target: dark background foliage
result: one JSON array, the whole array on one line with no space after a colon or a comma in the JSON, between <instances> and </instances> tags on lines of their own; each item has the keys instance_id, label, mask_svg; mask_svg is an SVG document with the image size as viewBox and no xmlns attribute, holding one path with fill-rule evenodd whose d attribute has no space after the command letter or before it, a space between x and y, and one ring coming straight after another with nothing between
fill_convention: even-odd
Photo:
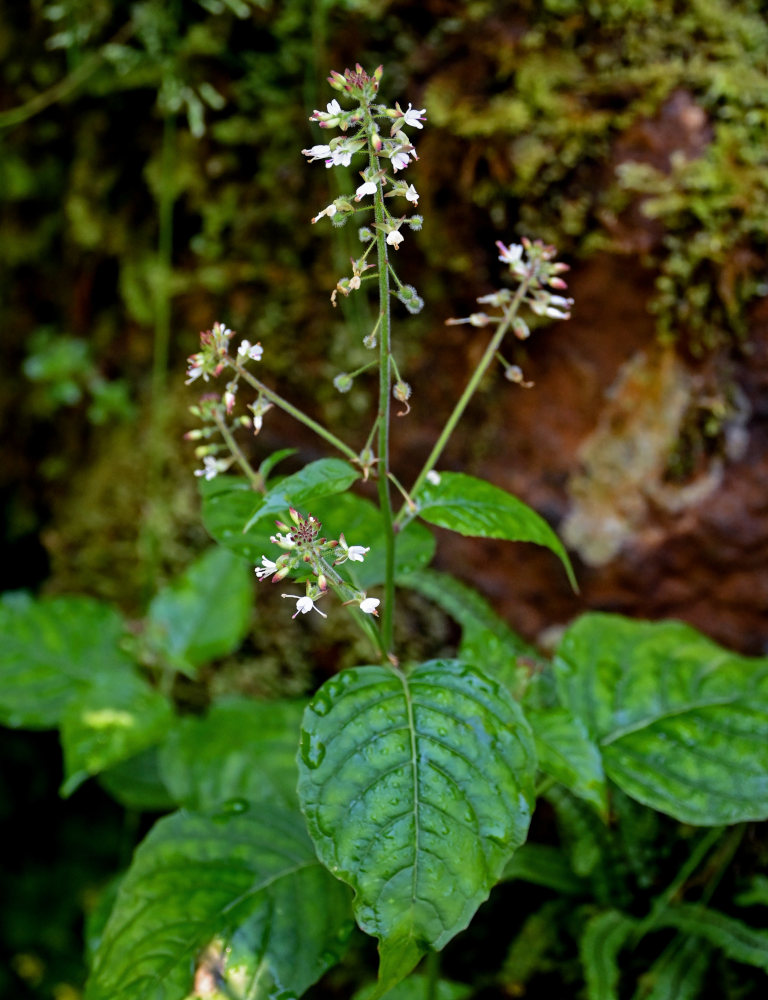
<instances>
[{"instance_id":1,"label":"dark background foliage","mask_svg":"<svg viewBox=\"0 0 768 1000\"><path fill-rule=\"evenodd\" d=\"M158 0L6 4L0 17L0 419L5 443L0 478L3 589L90 593L139 615L152 591L206 544L191 473L195 460L181 440L191 396L182 385L183 360L215 318L264 345L271 379L315 414L340 423L361 443L372 394L364 382L342 398L331 387L333 374L362 364L369 308L360 295L331 308L328 296L354 250L356 234L308 222L350 180L306 163L299 150L321 139L307 114L329 101L328 69L384 63L383 97L428 108L413 174L426 224L399 252L401 271L427 301L422 315L403 319L398 338L402 372L414 388L412 415L395 424L396 454L404 481L416 467L483 344L476 332L442 325L447 316L466 315L499 278L493 241L537 237L556 243L573 267L574 319L538 330L513 358L537 384L527 392L496 378L484 387L446 458L446 465L487 476L533 504L563 533L580 565L581 596L572 595L549 554L475 543L438 550L438 564L470 578L530 641L590 606L650 617L680 616L741 653L765 652L768 596L768 277L764 266L768 225L768 32L764 4L751 0L465 2ZM58 759L50 738L4 733L1 814L26 865L11 864L3 893L4 989L8 996L76 996L80 981L79 922L103 876L124 861L143 821L123 818L96 789L57 803ZM261 637L254 653L270 660L276 690L302 691L308 658L336 670L341 637L311 632L308 638ZM318 445L271 412L253 454L298 444L304 459L319 457ZM416 602L406 611L440 642L451 641L447 624Z\"/></svg>"}]
</instances>

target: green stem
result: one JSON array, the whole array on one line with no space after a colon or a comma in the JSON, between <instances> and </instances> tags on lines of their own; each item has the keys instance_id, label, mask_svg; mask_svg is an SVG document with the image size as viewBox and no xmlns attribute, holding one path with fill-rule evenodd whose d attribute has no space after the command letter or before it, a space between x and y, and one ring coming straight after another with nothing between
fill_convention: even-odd
<instances>
[{"instance_id":1,"label":"green stem","mask_svg":"<svg viewBox=\"0 0 768 1000\"><path fill-rule=\"evenodd\" d=\"M224 441L240 467L250 482L254 490L262 493L266 492L266 488L263 477L256 471L252 467L237 443L233 435L223 419L216 414L214 418L218 429Z\"/></svg>"},{"instance_id":2,"label":"green stem","mask_svg":"<svg viewBox=\"0 0 768 1000\"><path fill-rule=\"evenodd\" d=\"M689 857L665 891L654 900L651 911L638 927L633 936L635 945L650 932L681 891L688 880L701 863L723 833L725 827L715 827L702 837Z\"/></svg>"},{"instance_id":3,"label":"green stem","mask_svg":"<svg viewBox=\"0 0 768 1000\"><path fill-rule=\"evenodd\" d=\"M409 492L412 498L423 484L429 471L433 468L446 446L468 404L497 353L503 340L510 328L529 285L530 278L521 283L507 309L503 320L497 327L482 357L448 419L427 459ZM400 510L395 520L396 526L400 526L413 514L405 504Z\"/></svg>"},{"instance_id":4,"label":"green stem","mask_svg":"<svg viewBox=\"0 0 768 1000\"><path fill-rule=\"evenodd\" d=\"M378 264L380 321L379 328L379 392L378 415L378 457L380 464L378 483L379 504L383 522L385 542L385 595L383 603L381 632L385 648L391 651L393 646L395 589L394 584L395 544L395 532L389 479L390 467L390 453L391 391L392 380L391 363L391 323L388 248L386 241L386 233L381 229L376 229ZM384 224L386 217L381 183L376 186L374 202L375 220L377 224ZM370 150L370 166L377 174L380 167L375 151Z\"/></svg>"},{"instance_id":5,"label":"green stem","mask_svg":"<svg viewBox=\"0 0 768 1000\"><path fill-rule=\"evenodd\" d=\"M425 1000L437 1000L440 974L440 953L431 949L427 954L425 962L426 979Z\"/></svg>"},{"instance_id":6,"label":"green stem","mask_svg":"<svg viewBox=\"0 0 768 1000\"><path fill-rule=\"evenodd\" d=\"M237 374L273 404L310 429L347 457L351 462L357 462L359 456L355 451L333 433L255 378L249 371L234 361L231 365Z\"/></svg>"}]
</instances>

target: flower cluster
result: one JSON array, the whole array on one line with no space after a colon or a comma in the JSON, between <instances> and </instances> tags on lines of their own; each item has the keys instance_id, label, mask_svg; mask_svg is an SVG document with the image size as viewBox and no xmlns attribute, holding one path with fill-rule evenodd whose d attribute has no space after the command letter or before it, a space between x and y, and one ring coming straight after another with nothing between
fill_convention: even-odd
<instances>
[{"instance_id":1,"label":"flower cluster","mask_svg":"<svg viewBox=\"0 0 768 1000\"><path fill-rule=\"evenodd\" d=\"M301 151L311 162L322 161L329 168L333 166L350 167L355 156L362 153L367 164L359 172L361 180L353 197L341 196L324 208L311 220L314 224L326 216L336 225L343 225L349 217L376 208L376 221L360 229L360 240L368 245L361 259L352 261L353 277L340 279L332 296L335 305L336 291L346 295L360 287L363 273L369 266L366 261L379 231L388 246L398 249L404 239L403 226L418 230L422 224L421 216L394 215L383 200L401 196L411 207L418 204L418 193L414 186L395 176L418 157L405 129L423 129L426 109L416 109L409 103L405 111L397 102L393 108L375 102L382 73L381 66L370 76L357 64L354 70L346 69L343 75L334 71L329 78L330 85L357 105L345 111L337 99L330 100L325 111L315 110L310 119L324 129L338 128L341 133L324 144L318 144ZM418 295L409 298L409 311L417 311ZM364 200L373 197L374 205Z\"/></svg>"},{"instance_id":2,"label":"flower cluster","mask_svg":"<svg viewBox=\"0 0 768 1000\"><path fill-rule=\"evenodd\" d=\"M202 426L186 433L185 439L206 442L197 446L195 450L196 457L203 460L203 467L195 471L195 475L210 480L228 469L235 460L230 443L232 433L242 427L251 426L255 434L261 429L264 414L272 405L260 394L255 403L248 404L251 416L233 417L240 375L246 373L244 366L250 361L260 361L263 356L263 349L260 343L253 344L246 339L242 340L233 356L230 352L230 342L236 334L219 321L211 329L200 333L200 351L188 357L186 385L201 379L206 382L221 375L228 368L233 373L221 395L206 393L197 405L190 407L192 414L202 421ZM212 440L223 436L224 442ZM228 453L226 457L218 457L224 452Z\"/></svg>"},{"instance_id":3,"label":"flower cluster","mask_svg":"<svg viewBox=\"0 0 768 1000\"><path fill-rule=\"evenodd\" d=\"M493 315L483 311L473 313L466 317L446 319L446 325L468 324L477 327L483 327L503 324L519 340L527 339L531 332L527 323L519 314L520 307L525 305L538 317L559 320L568 320L573 300L560 294L568 287L561 275L569 269L568 265L555 260L556 248L539 241L532 241L523 237L521 243L506 245L500 241L496 242L500 261L508 265L511 278L518 285L515 290L504 288L478 298L477 303L497 311ZM497 358L503 364L505 378L525 388L534 384L525 380L519 365L508 363L497 351Z\"/></svg>"},{"instance_id":4,"label":"flower cluster","mask_svg":"<svg viewBox=\"0 0 768 1000\"><path fill-rule=\"evenodd\" d=\"M292 617L314 610L327 617L315 604L331 587L346 598L345 603L356 604L365 614L378 615L379 598L372 598L350 586L333 567L348 561L362 563L370 548L360 545L349 545L342 532L337 541L321 537L322 523L312 515L303 516L294 508L290 508L289 513L293 526L276 520L278 531L269 540L284 551L275 561L265 555L261 555L261 565L255 568L256 577L261 581L269 577L277 583L292 572L312 573L312 579L307 581L305 595L282 594L281 597L296 599L296 611Z\"/></svg>"}]
</instances>

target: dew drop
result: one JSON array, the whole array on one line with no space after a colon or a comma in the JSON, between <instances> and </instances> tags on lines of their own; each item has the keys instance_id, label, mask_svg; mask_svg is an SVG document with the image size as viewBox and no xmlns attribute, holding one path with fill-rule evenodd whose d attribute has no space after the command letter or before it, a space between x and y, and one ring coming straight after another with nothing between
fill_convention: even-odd
<instances>
[{"instance_id":1,"label":"dew drop","mask_svg":"<svg viewBox=\"0 0 768 1000\"><path fill-rule=\"evenodd\" d=\"M330 712L332 705L331 698L329 697L330 691L326 692L321 690L314 698L310 705L311 710L317 715L322 717L326 715Z\"/></svg>"},{"instance_id":2,"label":"dew drop","mask_svg":"<svg viewBox=\"0 0 768 1000\"><path fill-rule=\"evenodd\" d=\"M311 769L315 769L320 766L325 756L326 752L325 746L316 734L310 733L302 729L300 745L300 751L301 757L305 765Z\"/></svg>"},{"instance_id":3,"label":"dew drop","mask_svg":"<svg viewBox=\"0 0 768 1000\"><path fill-rule=\"evenodd\" d=\"M240 798L234 798L229 800L228 800L222 804L219 811L221 815L241 814L246 812L249 808L249 803L246 799Z\"/></svg>"}]
</instances>

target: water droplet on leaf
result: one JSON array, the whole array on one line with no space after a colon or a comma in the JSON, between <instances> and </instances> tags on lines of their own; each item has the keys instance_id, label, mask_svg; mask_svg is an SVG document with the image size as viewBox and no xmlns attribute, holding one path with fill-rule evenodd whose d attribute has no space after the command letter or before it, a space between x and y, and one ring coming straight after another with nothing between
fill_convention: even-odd
<instances>
[{"instance_id":1,"label":"water droplet on leaf","mask_svg":"<svg viewBox=\"0 0 768 1000\"><path fill-rule=\"evenodd\" d=\"M326 751L325 745L316 734L303 730L301 734L300 751L301 757L304 763L308 768L313 769L319 767L325 757Z\"/></svg>"}]
</instances>

